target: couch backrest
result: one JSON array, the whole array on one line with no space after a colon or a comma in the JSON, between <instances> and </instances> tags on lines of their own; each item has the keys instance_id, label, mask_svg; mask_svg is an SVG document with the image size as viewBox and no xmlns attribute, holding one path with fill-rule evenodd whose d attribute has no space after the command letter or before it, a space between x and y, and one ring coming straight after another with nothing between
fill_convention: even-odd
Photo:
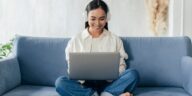
<instances>
[{"instance_id":1,"label":"couch backrest","mask_svg":"<svg viewBox=\"0 0 192 96\"><path fill-rule=\"evenodd\" d=\"M125 49L129 55L129 58L126 62L130 67L135 69L139 72L140 76L140 86L182 86L182 81L180 64L182 56L191 55L191 43L188 37L183 37L128 37L124 37L122 38L124 45ZM17 47L16 47L18 59L20 66L21 73L22 83L26 84L47 85L53 86L57 78L62 75L67 76L67 63L65 59L65 48L68 42L69 38L64 38L32 37L23 37L21 36L17 38Z\"/></svg>"},{"instance_id":2,"label":"couch backrest","mask_svg":"<svg viewBox=\"0 0 192 96\"><path fill-rule=\"evenodd\" d=\"M69 39L59 38L33 37L25 37L19 36L18 38L17 36L16 43L17 47L16 47L19 64L20 66L22 83L25 84L45 85L48 85L53 86L57 77L64 75L67 76L67 64L65 58L65 48Z\"/></svg>"},{"instance_id":3,"label":"couch backrest","mask_svg":"<svg viewBox=\"0 0 192 96\"><path fill-rule=\"evenodd\" d=\"M139 72L140 76L140 86L176 86L180 87L182 86L181 65L181 58L184 56L191 56L191 49L192 51L191 43L190 39L187 37L129 37L125 38L124 36L123 41L126 52L129 54L129 59L125 62L129 65L128 66L135 69Z\"/></svg>"}]
</instances>

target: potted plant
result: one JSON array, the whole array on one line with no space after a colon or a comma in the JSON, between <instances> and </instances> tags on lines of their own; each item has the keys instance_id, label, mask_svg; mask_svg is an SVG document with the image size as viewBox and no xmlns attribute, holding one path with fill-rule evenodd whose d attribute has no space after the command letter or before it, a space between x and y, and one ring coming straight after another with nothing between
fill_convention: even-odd
<instances>
[{"instance_id":1,"label":"potted plant","mask_svg":"<svg viewBox=\"0 0 192 96\"><path fill-rule=\"evenodd\" d=\"M13 45L12 41L14 40L12 40L9 42L4 44L0 44L0 59L2 59L6 57L11 53Z\"/></svg>"}]
</instances>

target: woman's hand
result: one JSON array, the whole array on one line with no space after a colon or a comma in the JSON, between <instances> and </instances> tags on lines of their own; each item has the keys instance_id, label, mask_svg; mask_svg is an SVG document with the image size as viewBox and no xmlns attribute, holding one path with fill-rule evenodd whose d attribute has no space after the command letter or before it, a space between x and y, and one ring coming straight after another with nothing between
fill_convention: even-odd
<instances>
[{"instance_id":1,"label":"woman's hand","mask_svg":"<svg viewBox=\"0 0 192 96\"><path fill-rule=\"evenodd\" d=\"M121 74L125 71L126 67L126 65L124 64L120 64L119 69L119 74Z\"/></svg>"}]
</instances>

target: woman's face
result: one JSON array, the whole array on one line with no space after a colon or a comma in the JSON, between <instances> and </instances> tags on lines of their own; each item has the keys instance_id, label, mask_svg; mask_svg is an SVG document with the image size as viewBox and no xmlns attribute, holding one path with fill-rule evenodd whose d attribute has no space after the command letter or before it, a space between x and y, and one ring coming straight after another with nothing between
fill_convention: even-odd
<instances>
[{"instance_id":1,"label":"woman's face","mask_svg":"<svg viewBox=\"0 0 192 96\"><path fill-rule=\"evenodd\" d=\"M107 21L106 18L106 14L104 10L100 8L97 8L97 9L89 11L88 16L88 22L90 29L92 29L94 31L102 31L103 30L105 26Z\"/></svg>"}]
</instances>

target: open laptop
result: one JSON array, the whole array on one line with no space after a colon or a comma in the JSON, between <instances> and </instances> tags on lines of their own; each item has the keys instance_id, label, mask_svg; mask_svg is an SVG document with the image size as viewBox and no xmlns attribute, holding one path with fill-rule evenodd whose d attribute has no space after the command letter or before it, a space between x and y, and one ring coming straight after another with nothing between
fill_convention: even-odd
<instances>
[{"instance_id":1,"label":"open laptop","mask_svg":"<svg viewBox=\"0 0 192 96\"><path fill-rule=\"evenodd\" d=\"M120 56L119 52L84 52L80 52L76 53L69 53L69 77L70 79L81 80L113 80L118 78L119 74L119 70Z\"/></svg>"}]
</instances>

